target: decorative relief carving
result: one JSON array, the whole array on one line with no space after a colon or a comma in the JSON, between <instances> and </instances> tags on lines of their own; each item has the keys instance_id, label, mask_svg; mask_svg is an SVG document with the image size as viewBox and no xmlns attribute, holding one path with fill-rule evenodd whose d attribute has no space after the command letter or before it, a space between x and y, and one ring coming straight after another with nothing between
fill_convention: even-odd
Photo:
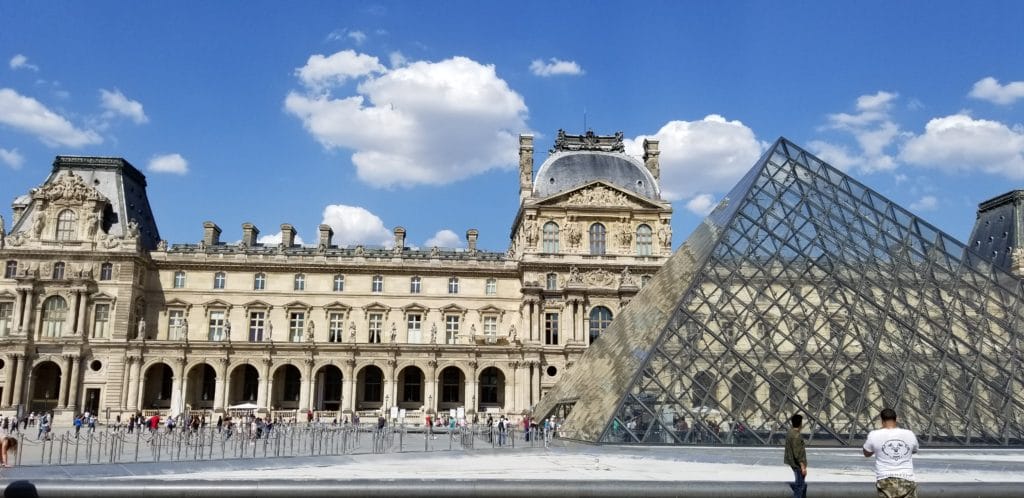
<instances>
[{"instance_id":1,"label":"decorative relief carving","mask_svg":"<svg viewBox=\"0 0 1024 498\"><path fill-rule=\"evenodd\" d=\"M633 236L633 231L630 225L624 222L620 224L619 229L616 234L617 239L621 247L628 248L631 244Z\"/></svg>"},{"instance_id":2,"label":"decorative relief carving","mask_svg":"<svg viewBox=\"0 0 1024 498\"><path fill-rule=\"evenodd\" d=\"M635 278L630 272L628 266L624 267L619 279L620 286L636 286L637 283Z\"/></svg>"},{"instance_id":3,"label":"decorative relief carving","mask_svg":"<svg viewBox=\"0 0 1024 498\"><path fill-rule=\"evenodd\" d=\"M32 194L33 199L49 202L62 201L70 201L67 203L83 203L87 201L105 202L109 201L98 190L86 184L82 178L66 170L61 176L51 183L34 190Z\"/></svg>"},{"instance_id":4,"label":"decorative relief carving","mask_svg":"<svg viewBox=\"0 0 1024 498\"><path fill-rule=\"evenodd\" d=\"M569 195L565 203L566 205L577 206L607 206L640 207L623 193L612 189L602 185L595 185L595 186L577 191Z\"/></svg>"},{"instance_id":5,"label":"decorative relief carving","mask_svg":"<svg viewBox=\"0 0 1024 498\"><path fill-rule=\"evenodd\" d=\"M583 278L584 283L593 287L604 287L609 288L614 286L617 280L614 274L603 269L598 269L587 272Z\"/></svg>"},{"instance_id":6,"label":"decorative relief carving","mask_svg":"<svg viewBox=\"0 0 1024 498\"><path fill-rule=\"evenodd\" d=\"M572 248L576 248L580 245L582 238L582 233L577 222L573 221L568 221L566 225L567 240Z\"/></svg>"}]
</instances>

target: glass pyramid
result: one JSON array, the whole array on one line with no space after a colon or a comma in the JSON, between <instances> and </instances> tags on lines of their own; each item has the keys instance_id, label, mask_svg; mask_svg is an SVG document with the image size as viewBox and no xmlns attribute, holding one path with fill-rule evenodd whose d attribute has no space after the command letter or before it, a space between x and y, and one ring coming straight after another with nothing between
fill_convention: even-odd
<instances>
[{"instance_id":1,"label":"glass pyramid","mask_svg":"<svg viewBox=\"0 0 1024 498\"><path fill-rule=\"evenodd\" d=\"M1024 330L1024 283L914 215L781 137L688 239L575 366L537 405L535 414L564 418L561 431L568 437L592 442L637 444L776 444L784 439L791 413L803 412L811 438L823 444L860 445L884 406L896 409L902 425L916 432L924 445L1019 445L1024 443L1024 373L1021 341Z\"/></svg>"}]
</instances>

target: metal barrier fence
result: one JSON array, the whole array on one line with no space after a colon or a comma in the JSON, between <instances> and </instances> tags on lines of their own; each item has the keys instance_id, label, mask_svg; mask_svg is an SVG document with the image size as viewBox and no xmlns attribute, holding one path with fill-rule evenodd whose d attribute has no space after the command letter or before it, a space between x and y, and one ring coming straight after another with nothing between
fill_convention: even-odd
<instances>
[{"instance_id":1,"label":"metal barrier fence","mask_svg":"<svg viewBox=\"0 0 1024 498\"><path fill-rule=\"evenodd\" d=\"M473 424L457 428L396 425L379 428L370 423L360 426L320 423L296 423L292 424L275 424L272 428L254 431L244 424L236 429L208 427L197 429L154 430L140 429L128 433L125 429L55 433L39 440L24 432L12 434L19 442L16 465L54 465L207 460L376 453L450 451L463 451L477 448L506 449L546 447L556 442L551 431L532 430L526 432L513 428L501 432L492 426Z\"/></svg>"}]
</instances>

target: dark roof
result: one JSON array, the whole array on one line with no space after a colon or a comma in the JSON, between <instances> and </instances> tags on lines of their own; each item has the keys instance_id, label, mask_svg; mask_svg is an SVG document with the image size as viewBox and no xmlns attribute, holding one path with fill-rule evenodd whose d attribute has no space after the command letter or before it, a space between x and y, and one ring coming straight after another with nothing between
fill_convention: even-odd
<instances>
[{"instance_id":1,"label":"dark roof","mask_svg":"<svg viewBox=\"0 0 1024 498\"><path fill-rule=\"evenodd\" d=\"M539 169L534 186L534 197L545 197L569 190L597 180L604 180L624 189L629 190L649 199L660 199L660 192L657 182L643 164L637 159L620 152L577 151L553 152Z\"/></svg>"},{"instance_id":2,"label":"dark roof","mask_svg":"<svg viewBox=\"0 0 1024 498\"><path fill-rule=\"evenodd\" d=\"M1011 257L1013 250L1024 246L1024 190L1014 190L983 202L979 204L976 222L969 240L969 247L981 256L992 261L996 266L1004 270L1008 270L1012 262Z\"/></svg>"}]
</instances>

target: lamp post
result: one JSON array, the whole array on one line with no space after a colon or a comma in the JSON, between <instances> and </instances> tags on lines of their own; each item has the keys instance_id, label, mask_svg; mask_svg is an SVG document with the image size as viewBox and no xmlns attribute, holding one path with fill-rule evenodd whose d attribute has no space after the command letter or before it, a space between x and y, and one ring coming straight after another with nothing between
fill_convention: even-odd
<instances>
[{"instance_id":1,"label":"lamp post","mask_svg":"<svg viewBox=\"0 0 1024 498\"><path fill-rule=\"evenodd\" d=\"M427 411L428 415L429 413L433 413L434 411L432 403L432 394L431 394L429 395L428 396Z\"/></svg>"}]
</instances>

